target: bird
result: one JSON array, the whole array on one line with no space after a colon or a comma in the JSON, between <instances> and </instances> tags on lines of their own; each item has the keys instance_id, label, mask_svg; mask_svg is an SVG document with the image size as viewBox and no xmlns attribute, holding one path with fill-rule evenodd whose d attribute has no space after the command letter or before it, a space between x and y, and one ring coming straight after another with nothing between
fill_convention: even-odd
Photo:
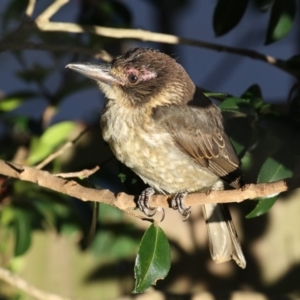
<instances>
[{"instance_id":1,"label":"bird","mask_svg":"<svg viewBox=\"0 0 300 300\"><path fill-rule=\"evenodd\" d=\"M234 188L240 188L244 185L240 161L224 129L222 114L218 107L208 98L201 91L194 83L181 64L170 56L155 49L138 47L116 57L109 63L96 64L84 63L70 63L66 67L96 81L100 89L104 93L106 100L101 116L100 124L103 138L109 145L116 158L136 173L149 187L142 192L137 201L139 208L148 216L153 216L156 210L149 206L149 199L155 193L172 194L171 207L177 210L187 219L192 209L184 204L184 198L188 193L199 192L208 192L212 190L223 190L225 184ZM246 262L227 204L202 204L204 218L207 224L209 247L212 259L217 263L227 262L232 259L242 268L246 268Z\"/></svg>"}]
</instances>

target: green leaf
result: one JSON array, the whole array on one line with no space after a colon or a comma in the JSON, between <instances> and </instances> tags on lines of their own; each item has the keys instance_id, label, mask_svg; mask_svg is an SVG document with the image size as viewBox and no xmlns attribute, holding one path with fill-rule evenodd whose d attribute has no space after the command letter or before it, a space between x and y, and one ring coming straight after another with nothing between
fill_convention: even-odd
<instances>
[{"instance_id":1,"label":"green leaf","mask_svg":"<svg viewBox=\"0 0 300 300\"><path fill-rule=\"evenodd\" d=\"M258 203L254 209L248 214L247 213L246 218L252 218L260 216L268 212L275 203L278 197L277 194L276 196L268 198L258 198Z\"/></svg>"},{"instance_id":2,"label":"green leaf","mask_svg":"<svg viewBox=\"0 0 300 300\"><path fill-rule=\"evenodd\" d=\"M220 102L219 108L223 111L235 111L243 113L247 115L254 115L256 114L255 111L251 105L245 99L234 97L230 97L222 102L221 104Z\"/></svg>"},{"instance_id":3,"label":"green leaf","mask_svg":"<svg viewBox=\"0 0 300 300\"><path fill-rule=\"evenodd\" d=\"M61 122L53 125L46 130L35 145L33 145L30 155L28 159L28 164L33 165L44 159L49 155L60 145L67 140L71 131L72 131L76 124L75 122L65 121L66 122Z\"/></svg>"},{"instance_id":4,"label":"green leaf","mask_svg":"<svg viewBox=\"0 0 300 300\"><path fill-rule=\"evenodd\" d=\"M219 100L223 100L228 98L231 97L230 95L226 93L216 92L205 92L203 93L206 97L211 98L217 99Z\"/></svg>"},{"instance_id":5,"label":"green leaf","mask_svg":"<svg viewBox=\"0 0 300 300\"><path fill-rule=\"evenodd\" d=\"M1 99L0 106L0 110L6 112L8 112L15 109L16 108L22 103L22 100L18 98L7 98L2 100Z\"/></svg>"},{"instance_id":6,"label":"green leaf","mask_svg":"<svg viewBox=\"0 0 300 300\"><path fill-rule=\"evenodd\" d=\"M250 99L255 97L262 98L262 94L260 86L256 84L251 85L242 95L241 98L245 99L246 98L250 98Z\"/></svg>"},{"instance_id":7,"label":"green leaf","mask_svg":"<svg viewBox=\"0 0 300 300\"><path fill-rule=\"evenodd\" d=\"M139 293L143 292L147 289L152 285L155 285L157 280L165 278L169 271L171 262L170 247L167 238L161 228L154 224L152 224L145 233L141 241L139 250L138 254L136 258L134 270L136 282L135 283L135 287L132 293Z\"/></svg>"},{"instance_id":8,"label":"green leaf","mask_svg":"<svg viewBox=\"0 0 300 300\"><path fill-rule=\"evenodd\" d=\"M243 16L248 4L248 0L218 0L218 2L214 12L213 21L213 25L216 36L220 36L228 32L237 25Z\"/></svg>"},{"instance_id":9,"label":"green leaf","mask_svg":"<svg viewBox=\"0 0 300 300\"><path fill-rule=\"evenodd\" d=\"M117 176L119 177L121 182L124 183L126 180L126 176L127 178L126 174L122 173L121 173Z\"/></svg>"},{"instance_id":10,"label":"green leaf","mask_svg":"<svg viewBox=\"0 0 300 300\"><path fill-rule=\"evenodd\" d=\"M260 88L261 87L255 84L253 85L252 85L242 94L241 98L245 99L251 106L253 109L259 113L270 111L270 110L272 107L272 105L263 101L262 94L262 93Z\"/></svg>"},{"instance_id":11,"label":"green leaf","mask_svg":"<svg viewBox=\"0 0 300 300\"><path fill-rule=\"evenodd\" d=\"M267 45L272 43L281 39L288 34L291 29L292 28L297 9L296 2L295 0L275 0L272 8L269 22L267 32L265 44Z\"/></svg>"},{"instance_id":12,"label":"green leaf","mask_svg":"<svg viewBox=\"0 0 300 300\"><path fill-rule=\"evenodd\" d=\"M292 177L293 173L292 168L287 160L291 157L286 149L282 149L267 159L262 166L258 178L258 183L269 182L277 181L285 178ZM272 195L271 197L263 198L259 198L258 204L256 206L245 218L251 218L259 216L264 214L269 211L272 206L273 206L277 199L278 195ZM281 159L281 161L278 160Z\"/></svg>"},{"instance_id":13,"label":"green leaf","mask_svg":"<svg viewBox=\"0 0 300 300\"><path fill-rule=\"evenodd\" d=\"M19 256L23 254L29 249L31 242L31 227L29 214L24 210L21 210L16 208L14 211L15 215L14 223L15 237L15 245L14 254L15 256Z\"/></svg>"},{"instance_id":14,"label":"green leaf","mask_svg":"<svg viewBox=\"0 0 300 300\"><path fill-rule=\"evenodd\" d=\"M17 108L23 101L34 97L36 96L36 93L35 93L28 91L21 91L16 93L8 95L4 98L0 100L0 111L4 112L8 112L13 110Z\"/></svg>"}]
</instances>

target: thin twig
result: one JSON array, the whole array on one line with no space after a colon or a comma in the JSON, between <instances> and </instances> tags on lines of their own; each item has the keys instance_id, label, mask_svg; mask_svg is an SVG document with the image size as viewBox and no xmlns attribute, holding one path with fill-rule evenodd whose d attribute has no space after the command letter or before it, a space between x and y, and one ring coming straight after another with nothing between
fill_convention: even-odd
<instances>
[{"instance_id":1,"label":"thin twig","mask_svg":"<svg viewBox=\"0 0 300 300\"><path fill-rule=\"evenodd\" d=\"M36 19L37 22L40 21L42 22L49 21L50 18L63 6L69 2L69 0L56 0L46 8Z\"/></svg>"},{"instance_id":2,"label":"thin twig","mask_svg":"<svg viewBox=\"0 0 300 300\"><path fill-rule=\"evenodd\" d=\"M271 56L260 53L256 51L242 48L238 48L192 39L183 38L178 36L147 31L139 29L124 29L96 26L85 26L73 23L51 22L49 20L60 8L68 2L68 0L55 0L47 9L38 16L33 24L28 24L23 29L27 31L31 29L34 30L37 28L43 31L59 32L78 33L89 33L110 38L125 39L136 39L144 41L149 41L170 44L182 44L205 48L216 51L220 51L234 54L241 55L266 62L292 75L297 76L294 70L293 70L286 65L285 61ZM1 42L0 49L5 50L10 48L5 45L6 43L12 40L7 38ZM52 45L52 51L63 51L61 44L61 48ZM86 50L77 47L77 52L86 53ZM41 50L45 50L42 45L36 46L36 49ZM10 47L18 48L16 47L18 46L10 44ZM76 52L75 48L73 52Z\"/></svg>"},{"instance_id":3,"label":"thin twig","mask_svg":"<svg viewBox=\"0 0 300 300\"><path fill-rule=\"evenodd\" d=\"M85 169L81 171L76 172L62 173L58 173L52 175L63 178L87 178L99 170L101 168L98 166L96 166L92 169Z\"/></svg>"},{"instance_id":4,"label":"thin twig","mask_svg":"<svg viewBox=\"0 0 300 300\"><path fill-rule=\"evenodd\" d=\"M36 1L36 0L28 0L28 4L25 12L26 15L29 19L32 15L35 7Z\"/></svg>"},{"instance_id":5,"label":"thin twig","mask_svg":"<svg viewBox=\"0 0 300 300\"><path fill-rule=\"evenodd\" d=\"M70 141L68 141L60 148L55 152L51 154L41 162L37 165L34 167L37 169L41 169L43 168L52 161L56 158L63 154L66 150L70 148L90 129L91 128L87 127L81 132L80 133L77 137Z\"/></svg>"},{"instance_id":6,"label":"thin twig","mask_svg":"<svg viewBox=\"0 0 300 300\"><path fill-rule=\"evenodd\" d=\"M191 39L184 38L173 35L153 32L139 29L123 29L106 27L96 26L84 26L72 23L54 22L47 22L36 20L36 26L43 31L61 32L84 33L89 33L112 38L125 39L134 39L171 44L182 44L200 47L218 51L241 55L266 62L283 70L293 75L295 75L294 71L287 67L283 60L251 50L242 48L238 48Z\"/></svg>"},{"instance_id":7,"label":"thin twig","mask_svg":"<svg viewBox=\"0 0 300 300\"><path fill-rule=\"evenodd\" d=\"M41 290L30 284L22 278L19 276L5 269L0 267L0 279L11 285L16 287L25 292L30 296L34 297L35 299L42 300L70 300L70 298L63 297L56 294L49 293Z\"/></svg>"}]
</instances>

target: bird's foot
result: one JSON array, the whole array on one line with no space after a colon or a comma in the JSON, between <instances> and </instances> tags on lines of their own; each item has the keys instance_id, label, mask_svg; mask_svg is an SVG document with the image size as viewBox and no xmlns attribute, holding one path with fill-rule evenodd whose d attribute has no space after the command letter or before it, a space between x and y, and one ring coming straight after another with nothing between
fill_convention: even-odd
<instances>
[{"instance_id":1,"label":"bird's foot","mask_svg":"<svg viewBox=\"0 0 300 300\"><path fill-rule=\"evenodd\" d=\"M139 208L146 216L151 217L155 214L157 209L155 208L151 208L149 205L149 201L151 197L151 196L155 194L155 190L153 188L149 187L150 188L145 189L140 195L138 199L137 204Z\"/></svg>"},{"instance_id":2,"label":"bird's foot","mask_svg":"<svg viewBox=\"0 0 300 300\"><path fill-rule=\"evenodd\" d=\"M176 193L172 198L171 203L171 207L176 210L177 208L181 215L185 217L186 218L182 221L187 221L191 213L191 207L186 207L184 203L184 199L188 193L187 191L183 191Z\"/></svg>"}]
</instances>

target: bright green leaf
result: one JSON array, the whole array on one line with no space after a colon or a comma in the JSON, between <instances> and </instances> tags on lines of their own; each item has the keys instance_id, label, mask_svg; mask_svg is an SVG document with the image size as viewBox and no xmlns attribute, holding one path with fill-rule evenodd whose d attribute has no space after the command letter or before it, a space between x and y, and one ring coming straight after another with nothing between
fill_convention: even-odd
<instances>
[{"instance_id":1,"label":"bright green leaf","mask_svg":"<svg viewBox=\"0 0 300 300\"><path fill-rule=\"evenodd\" d=\"M276 201L278 196L277 195L269 198L258 198L258 203L254 209L248 214L247 213L246 218L252 218L260 216L264 214L269 211Z\"/></svg>"},{"instance_id":2,"label":"bright green leaf","mask_svg":"<svg viewBox=\"0 0 300 300\"><path fill-rule=\"evenodd\" d=\"M4 98L0 100L0 111L7 112L11 111L11 110L15 109L25 100L33 98L37 96L37 94L33 92L29 91L25 90L27 91L19 91L15 93L8 95Z\"/></svg>"},{"instance_id":3,"label":"bright green leaf","mask_svg":"<svg viewBox=\"0 0 300 300\"><path fill-rule=\"evenodd\" d=\"M3 111L7 112L13 110L19 106L22 102L22 100L17 98L7 98L2 100L1 99L0 106L0 110Z\"/></svg>"},{"instance_id":4,"label":"bright green leaf","mask_svg":"<svg viewBox=\"0 0 300 300\"><path fill-rule=\"evenodd\" d=\"M258 183L271 182L279 180L286 178L292 177L293 173L292 169L289 165L288 161L289 155L285 149L282 149L267 159L262 166L258 178ZM277 199L278 195L272 195L271 197L265 198L259 198L258 204L256 206L246 217L251 218L259 216L269 211L272 206L273 206ZM278 158L282 158L282 161L279 161Z\"/></svg>"},{"instance_id":5,"label":"bright green leaf","mask_svg":"<svg viewBox=\"0 0 300 300\"><path fill-rule=\"evenodd\" d=\"M297 9L296 2L295 0L275 0L272 8L266 38L265 44L269 44L279 40L286 36L292 28Z\"/></svg>"},{"instance_id":6,"label":"bright green leaf","mask_svg":"<svg viewBox=\"0 0 300 300\"><path fill-rule=\"evenodd\" d=\"M231 97L220 103L219 108L223 111L235 111L243 113L247 115L255 115L255 111L251 105L244 99L235 97Z\"/></svg>"},{"instance_id":7,"label":"bright green leaf","mask_svg":"<svg viewBox=\"0 0 300 300\"><path fill-rule=\"evenodd\" d=\"M35 145L30 153L28 160L28 165L33 165L44 159L49 155L60 145L68 139L70 133L73 129L75 127L76 123L68 121L64 121L66 122L61 122L53 125L46 130Z\"/></svg>"},{"instance_id":8,"label":"bright green leaf","mask_svg":"<svg viewBox=\"0 0 300 300\"><path fill-rule=\"evenodd\" d=\"M169 271L171 262L170 247L167 238L161 228L154 224L152 224L145 233L141 241L139 250L138 254L136 258L134 270L136 282L135 283L135 287L133 293L139 293L143 292L147 289L152 285L155 285L157 280L165 278Z\"/></svg>"}]
</instances>

